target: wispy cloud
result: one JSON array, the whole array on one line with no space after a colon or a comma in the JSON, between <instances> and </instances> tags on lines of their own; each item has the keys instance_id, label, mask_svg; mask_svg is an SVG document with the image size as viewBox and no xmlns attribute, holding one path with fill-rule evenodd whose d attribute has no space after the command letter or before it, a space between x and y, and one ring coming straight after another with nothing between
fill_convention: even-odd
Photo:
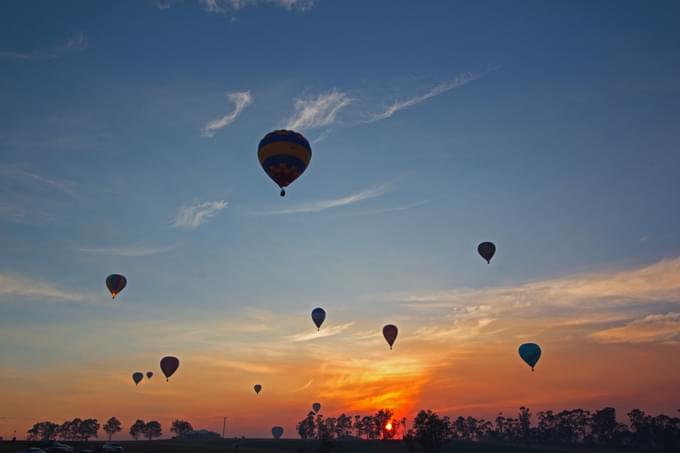
<instances>
[{"instance_id":1,"label":"wispy cloud","mask_svg":"<svg viewBox=\"0 0 680 453\"><path fill-rule=\"evenodd\" d=\"M295 112L288 122L285 128L294 130L313 129L330 125L335 122L338 112L343 108L349 105L352 101L347 94L333 89L332 91L314 97L294 100Z\"/></svg>"},{"instance_id":2,"label":"wispy cloud","mask_svg":"<svg viewBox=\"0 0 680 453\"><path fill-rule=\"evenodd\" d=\"M282 7L289 10L293 10L306 11L312 9L316 4L318 0L198 0L204 10L210 13L226 13L239 11L247 7L262 4L270 4Z\"/></svg>"},{"instance_id":3,"label":"wispy cloud","mask_svg":"<svg viewBox=\"0 0 680 453\"><path fill-rule=\"evenodd\" d=\"M680 299L680 257L661 261L641 268L617 271L605 271L528 283L512 286L466 290L455 290L402 294L384 295L386 298L401 302L413 308L451 308L482 305L496 309L514 310L522 307L527 314L530 309L543 307L566 308L577 307L582 310L584 306L591 308L646 304Z\"/></svg>"},{"instance_id":4,"label":"wispy cloud","mask_svg":"<svg viewBox=\"0 0 680 453\"><path fill-rule=\"evenodd\" d=\"M529 338L537 335L568 339L576 335L583 339L605 343L680 342L680 257L633 269L595 272L509 286L477 289L405 293L379 296L385 300L398 302L414 311L412 316L421 317L423 326L415 333L420 341L459 340L482 336L488 341L501 337Z\"/></svg>"},{"instance_id":5,"label":"wispy cloud","mask_svg":"<svg viewBox=\"0 0 680 453\"><path fill-rule=\"evenodd\" d=\"M366 122L373 122L383 120L392 116L398 112L415 106L431 98L438 96L482 77L486 73L478 74L468 72L459 75L449 81L436 85L426 93L403 100L399 100L395 101L383 111L369 116Z\"/></svg>"},{"instance_id":6,"label":"wispy cloud","mask_svg":"<svg viewBox=\"0 0 680 453\"><path fill-rule=\"evenodd\" d=\"M358 203L368 199L379 197L385 195L391 188L391 184L387 184L371 188L339 198L330 200L325 200L307 203L281 210L274 210L260 213L266 215L288 214L309 213L317 212Z\"/></svg>"},{"instance_id":7,"label":"wispy cloud","mask_svg":"<svg viewBox=\"0 0 680 453\"><path fill-rule=\"evenodd\" d=\"M622 326L610 328L593 333L591 336L598 341L605 343L649 343L656 342L671 343L680 342L680 313L672 312L662 314L651 314L639 319L634 320Z\"/></svg>"},{"instance_id":8,"label":"wispy cloud","mask_svg":"<svg viewBox=\"0 0 680 453\"><path fill-rule=\"evenodd\" d=\"M227 115L213 120L207 123L203 130L203 136L210 138L214 136L216 132L232 123L248 105L252 103L252 96L250 91L244 91L240 92L227 93L227 97L234 105L234 110Z\"/></svg>"},{"instance_id":9,"label":"wispy cloud","mask_svg":"<svg viewBox=\"0 0 680 453\"><path fill-rule=\"evenodd\" d=\"M305 390L309 388L310 388L313 383L313 379L310 379L306 384L298 388L291 391L291 393L297 393Z\"/></svg>"},{"instance_id":10,"label":"wispy cloud","mask_svg":"<svg viewBox=\"0 0 680 453\"><path fill-rule=\"evenodd\" d=\"M15 296L33 298L68 300L78 301L83 300L85 296L79 293L65 290L48 283L38 281L28 278L20 276L0 273L0 296Z\"/></svg>"},{"instance_id":11,"label":"wispy cloud","mask_svg":"<svg viewBox=\"0 0 680 453\"><path fill-rule=\"evenodd\" d=\"M289 336L285 338L290 342L302 342L314 340L327 337L333 336L345 331L355 324L354 322L350 322L345 324L334 326L325 327L319 331L309 332L302 333Z\"/></svg>"},{"instance_id":12,"label":"wispy cloud","mask_svg":"<svg viewBox=\"0 0 680 453\"><path fill-rule=\"evenodd\" d=\"M34 61L54 60L59 58L68 54L74 53L88 49L88 40L87 35L81 31L74 36L70 38L64 43L58 46L48 49L35 50L30 52L4 51L0 51L0 58L15 60Z\"/></svg>"},{"instance_id":13,"label":"wispy cloud","mask_svg":"<svg viewBox=\"0 0 680 453\"><path fill-rule=\"evenodd\" d=\"M219 200L217 201L208 201L191 206L180 207L172 224L173 227L191 229L195 229L217 215L218 212L228 207L228 203L224 200Z\"/></svg>"},{"instance_id":14,"label":"wispy cloud","mask_svg":"<svg viewBox=\"0 0 680 453\"><path fill-rule=\"evenodd\" d=\"M51 188L56 189L69 195L75 195L75 183L68 181L52 179L33 173L21 171L20 173L24 176L40 183Z\"/></svg>"},{"instance_id":15,"label":"wispy cloud","mask_svg":"<svg viewBox=\"0 0 680 453\"><path fill-rule=\"evenodd\" d=\"M372 215L394 212L399 212L408 210L416 208L422 206L428 202L428 200L423 200L418 202L399 206L384 208L372 210L367 210L348 213L347 215L351 216Z\"/></svg>"},{"instance_id":16,"label":"wispy cloud","mask_svg":"<svg viewBox=\"0 0 680 453\"><path fill-rule=\"evenodd\" d=\"M93 248L83 247L74 249L79 252L101 255L128 257L148 256L153 255L162 254L175 249L178 245L169 245L171 246L159 247L150 247L146 246L130 247L113 247Z\"/></svg>"}]
</instances>

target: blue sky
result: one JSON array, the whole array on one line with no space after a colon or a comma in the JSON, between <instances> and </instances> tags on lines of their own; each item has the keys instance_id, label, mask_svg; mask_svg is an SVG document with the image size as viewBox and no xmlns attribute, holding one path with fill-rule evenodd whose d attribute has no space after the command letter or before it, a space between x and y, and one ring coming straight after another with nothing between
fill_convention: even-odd
<instances>
[{"instance_id":1,"label":"blue sky","mask_svg":"<svg viewBox=\"0 0 680 453\"><path fill-rule=\"evenodd\" d=\"M304 316L314 306L325 305L345 324L364 317L378 324L412 315L385 302L385 294L505 287L587 273L639 268L679 257L680 84L679 7L675 2L547 2L281 1L148 1L52 2L4 1L0 10L0 328L74 328L71 349L8 334L0 355L17 361L19 369L35 367L40 360L96 362L101 352L137 347L120 339L119 349L92 338L98 331L111 340L118 324L151 319L189 325L221 317L237 320L244 312ZM257 143L267 131L293 125L314 142L311 166L283 198L258 165ZM102 282L111 272L125 273L130 284L118 301L110 303ZM476 255L476 244L485 240L495 240L499 252L490 267ZM670 298L659 313L676 313L678 299ZM159 345L151 344L145 352L154 357Z\"/></svg>"}]
</instances>

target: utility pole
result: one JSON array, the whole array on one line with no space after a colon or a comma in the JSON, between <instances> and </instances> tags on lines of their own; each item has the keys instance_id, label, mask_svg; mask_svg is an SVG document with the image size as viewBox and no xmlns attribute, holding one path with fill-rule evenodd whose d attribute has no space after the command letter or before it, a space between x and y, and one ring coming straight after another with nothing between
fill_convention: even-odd
<instances>
[{"instance_id":1,"label":"utility pole","mask_svg":"<svg viewBox=\"0 0 680 453\"><path fill-rule=\"evenodd\" d=\"M223 418L223 425L222 436L223 440L225 438L226 422L227 417L225 415Z\"/></svg>"}]
</instances>

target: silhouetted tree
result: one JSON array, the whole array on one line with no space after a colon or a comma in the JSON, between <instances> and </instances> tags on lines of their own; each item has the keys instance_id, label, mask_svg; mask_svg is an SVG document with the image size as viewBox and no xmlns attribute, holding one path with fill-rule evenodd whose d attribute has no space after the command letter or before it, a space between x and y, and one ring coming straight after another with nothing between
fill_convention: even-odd
<instances>
[{"instance_id":1,"label":"silhouetted tree","mask_svg":"<svg viewBox=\"0 0 680 453\"><path fill-rule=\"evenodd\" d=\"M54 440L57 436L59 431L59 425L55 423L47 421L43 421L34 424L31 429L27 430L27 439L33 441L41 441Z\"/></svg>"},{"instance_id":2,"label":"silhouetted tree","mask_svg":"<svg viewBox=\"0 0 680 453\"><path fill-rule=\"evenodd\" d=\"M175 433L176 435L180 437L184 435L189 432L193 431L193 427L189 422L181 420L174 420L170 429L170 431Z\"/></svg>"},{"instance_id":3,"label":"silhouetted tree","mask_svg":"<svg viewBox=\"0 0 680 453\"><path fill-rule=\"evenodd\" d=\"M142 432L147 439L151 440L154 438L160 437L162 435L162 431L161 424L157 421L154 420L149 422L144 425Z\"/></svg>"},{"instance_id":4,"label":"silhouetted tree","mask_svg":"<svg viewBox=\"0 0 680 453\"><path fill-rule=\"evenodd\" d=\"M531 420L531 414L529 409L523 406L522 406L519 413L518 417L518 421L519 437L524 443L529 443L530 438Z\"/></svg>"},{"instance_id":5,"label":"silhouetted tree","mask_svg":"<svg viewBox=\"0 0 680 453\"><path fill-rule=\"evenodd\" d=\"M314 416L314 412L309 412L306 418L301 421L297 423L296 429L301 438L306 439L311 439L316 437L316 426Z\"/></svg>"},{"instance_id":6,"label":"silhouetted tree","mask_svg":"<svg viewBox=\"0 0 680 453\"><path fill-rule=\"evenodd\" d=\"M440 417L435 413L431 411L421 411L417 415L414 420L413 428L407 433L407 437L419 443L423 448L426 453L434 453L439 452L444 444L452 439L453 435L450 419L446 416Z\"/></svg>"},{"instance_id":7,"label":"silhouetted tree","mask_svg":"<svg viewBox=\"0 0 680 453\"><path fill-rule=\"evenodd\" d=\"M336 431L336 435L338 438L351 436L352 434L353 426L352 422L352 418L348 416L343 413L337 418L335 427Z\"/></svg>"},{"instance_id":8,"label":"silhouetted tree","mask_svg":"<svg viewBox=\"0 0 680 453\"><path fill-rule=\"evenodd\" d=\"M122 430L121 426L121 422L115 417L111 417L110 419L106 421L102 427L105 432L107 433L108 437L108 441L111 441L111 437Z\"/></svg>"},{"instance_id":9,"label":"silhouetted tree","mask_svg":"<svg viewBox=\"0 0 680 453\"><path fill-rule=\"evenodd\" d=\"M133 437L134 440L138 440L140 436L144 433L145 423L143 420L139 419L135 421L135 423L130 427L129 432L130 436Z\"/></svg>"},{"instance_id":10,"label":"silhouetted tree","mask_svg":"<svg viewBox=\"0 0 680 453\"><path fill-rule=\"evenodd\" d=\"M77 427L77 436L78 440L82 441L86 441L93 437L97 438L100 427L99 422L95 419L84 419Z\"/></svg>"}]
</instances>

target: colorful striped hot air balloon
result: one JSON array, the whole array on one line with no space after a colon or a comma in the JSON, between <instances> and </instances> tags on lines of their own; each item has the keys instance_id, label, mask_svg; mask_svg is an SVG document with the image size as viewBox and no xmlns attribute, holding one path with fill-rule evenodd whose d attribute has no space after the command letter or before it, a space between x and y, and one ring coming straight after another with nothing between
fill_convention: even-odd
<instances>
[{"instance_id":1,"label":"colorful striped hot air balloon","mask_svg":"<svg viewBox=\"0 0 680 453\"><path fill-rule=\"evenodd\" d=\"M106 285L112 296L112 298L115 298L117 294L121 292L126 286L127 282L126 278L122 275L118 274L111 274L106 279Z\"/></svg>"},{"instance_id":2,"label":"colorful striped hot air balloon","mask_svg":"<svg viewBox=\"0 0 680 453\"><path fill-rule=\"evenodd\" d=\"M268 175L281 189L280 196L285 196L285 188L297 179L306 169L310 163L312 151L309 143L306 138L297 132L286 130L277 130L267 134L259 143L258 152L258 158L264 170Z\"/></svg>"}]
</instances>

